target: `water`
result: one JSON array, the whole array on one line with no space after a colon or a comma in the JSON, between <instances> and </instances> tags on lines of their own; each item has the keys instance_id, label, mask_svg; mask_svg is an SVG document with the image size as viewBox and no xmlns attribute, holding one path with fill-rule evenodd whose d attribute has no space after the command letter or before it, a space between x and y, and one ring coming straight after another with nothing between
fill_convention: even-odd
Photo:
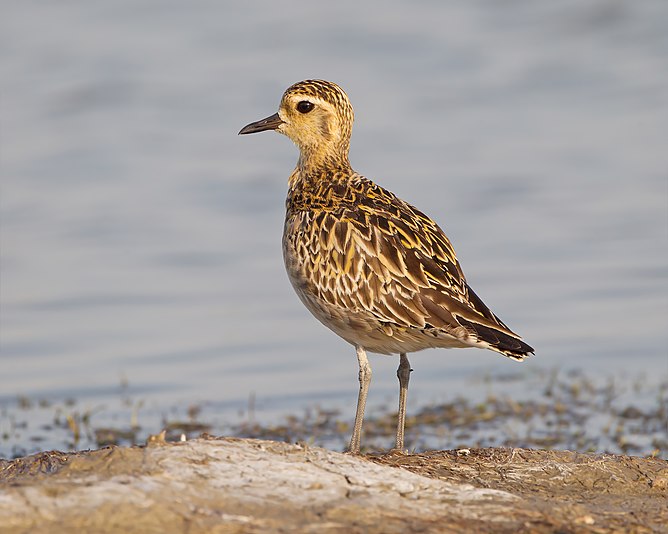
<instances>
[{"instance_id":1,"label":"water","mask_svg":"<svg viewBox=\"0 0 668 534\"><path fill-rule=\"evenodd\" d=\"M236 135L242 125L274 113L284 88L308 76L330 79L345 87L357 112L350 160L355 168L434 216L451 237L470 283L492 309L538 351L525 366L581 370L594 376L647 374L650 383L668 375L668 44L668 7L662 0L628 3L609 1L544 3L479 1L400 3L376 2L294 3L277 10L274 3L176 2L46 3L27 0L4 4L0 39L1 81L1 360L0 405L11 408L18 394L58 402L70 396L91 405L113 403L125 381L129 392L157 409L206 399L220 404L220 418L232 418L254 393L260 414L270 418L316 403L354 412L357 368L354 350L313 320L294 296L283 270L280 245L286 180L297 158L296 149L284 138L270 133L241 138ZM412 356L412 403L438 402L459 393L478 394L470 377L522 369L491 351L428 351ZM396 401L396 358L374 357L370 406Z\"/></svg>"}]
</instances>

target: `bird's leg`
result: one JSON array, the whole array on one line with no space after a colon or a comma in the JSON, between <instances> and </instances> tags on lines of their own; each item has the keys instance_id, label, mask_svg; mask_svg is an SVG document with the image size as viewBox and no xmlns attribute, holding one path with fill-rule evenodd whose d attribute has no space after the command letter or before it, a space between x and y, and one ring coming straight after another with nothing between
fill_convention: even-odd
<instances>
[{"instance_id":1,"label":"bird's leg","mask_svg":"<svg viewBox=\"0 0 668 534\"><path fill-rule=\"evenodd\" d=\"M361 436L364 414L368 391L372 373L365 350L362 346L356 346L357 355L359 366L359 380L360 386L353 432L350 443L349 452L353 454L359 454L360 450Z\"/></svg>"},{"instance_id":2,"label":"bird's leg","mask_svg":"<svg viewBox=\"0 0 668 534\"><path fill-rule=\"evenodd\" d=\"M400 356L400 364L397 370L397 376L399 380L400 389L399 394L399 404L398 419L396 439L396 449L403 450L404 446L404 431L406 411L406 407L407 393L411 369L409 361L405 353L401 353Z\"/></svg>"}]
</instances>

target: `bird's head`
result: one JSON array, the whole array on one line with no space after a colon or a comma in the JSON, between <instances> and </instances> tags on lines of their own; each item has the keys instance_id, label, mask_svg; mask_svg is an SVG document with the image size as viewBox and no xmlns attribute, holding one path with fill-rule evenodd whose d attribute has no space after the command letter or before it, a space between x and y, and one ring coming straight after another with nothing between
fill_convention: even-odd
<instances>
[{"instance_id":1,"label":"bird's head","mask_svg":"<svg viewBox=\"0 0 668 534\"><path fill-rule=\"evenodd\" d=\"M275 130L289 137L299 147L301 154L300 160L317 160L342 158L347 162L350 139L354 117L353 109L346 94L336 83L320 80L305 80L290 86L284 93L277 113L264 119L247 125L239 133L240 135L270 130Z\"/></svg>"}]
</instances>

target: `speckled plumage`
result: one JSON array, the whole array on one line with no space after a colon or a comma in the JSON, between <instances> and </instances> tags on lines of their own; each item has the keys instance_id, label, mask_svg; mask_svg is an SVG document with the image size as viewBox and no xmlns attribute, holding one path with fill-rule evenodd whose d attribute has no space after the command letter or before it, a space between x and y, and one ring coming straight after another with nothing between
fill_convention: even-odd
<instances>
[{"instance_id":1,"label":"speckled plumage","mask_svg":"<svg viewBox=\"0 0 668 534\"><path fill-rule=\"evenodd\" d=\"M286 90L276 115L246 126L240 134L273 129L289 136L300 149L299 161L289 180L283 243L285 265L291 282L300 299L317 319L359 350L361 391L351 452L359 452L359 434L366 396L362 382L366 360L365 350L385 354L401 354L403 367L403 399L397 436L397 447L403 447L402 407L405 413L405 391L408 385L409 364L404 354L428 348L478 347L491 349L519 361L534 351L492 313L468 285L450 241L433 220L397 196L355 172L348 162L348 152L354 114L346 93L336 84L319 80L307 80L295 84ZM371 371L364 378L367 388Z\"/></svg>"}]
</instances>

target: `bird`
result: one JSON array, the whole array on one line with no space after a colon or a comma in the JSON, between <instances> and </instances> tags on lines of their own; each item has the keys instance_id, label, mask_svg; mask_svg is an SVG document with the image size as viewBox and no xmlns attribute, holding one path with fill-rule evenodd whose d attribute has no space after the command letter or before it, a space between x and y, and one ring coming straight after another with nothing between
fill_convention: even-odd
<instances>
[{"instance_id":1,"label":"bird","mask_svg":"<svg viewBox=\"0 0 668 534\"><path fill-rule=\"evenodd\" d=\"M403 452L406 404L411 368L407 354L429 348L458 348L477 347L492 350L518 362L535 351L488 308L468 284L450 240L434 220L393 193L354 171L349 162L349 152L354 116L353 108L347 95L339 85L325 80L309 79L292 84L283 94L277 113L242 127L239 136L272 130L288 136L299 149L299 160L289 177L282 245L285 267L290 281L301 302L321 323L355 347L359 368L359 389L355 419L348 453L360 454L363 419L372 372L366 352L398 356L399 403L395 448Z\"/></svg>"}]
</instances>

